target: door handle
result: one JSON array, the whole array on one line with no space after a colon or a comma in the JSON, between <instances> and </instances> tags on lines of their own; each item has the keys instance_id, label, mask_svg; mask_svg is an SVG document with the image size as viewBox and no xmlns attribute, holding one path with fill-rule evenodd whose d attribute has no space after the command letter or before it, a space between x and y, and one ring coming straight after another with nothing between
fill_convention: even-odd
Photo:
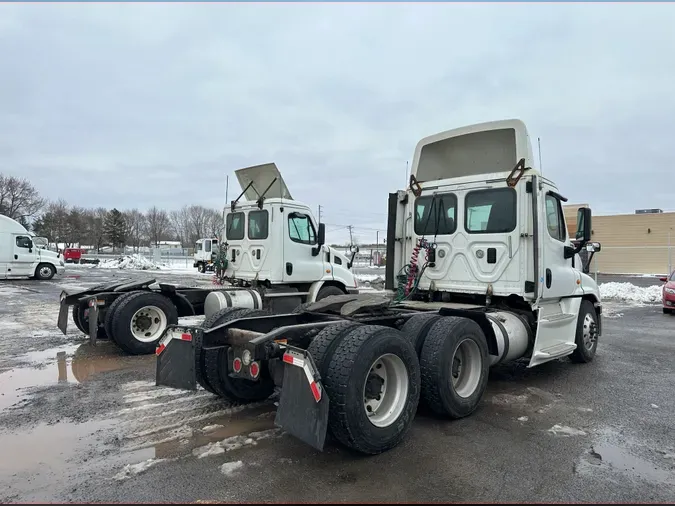
<instances>
[{"instance_id":1,"label":"door handle","mask_svg":"<svg viewBox=\"0 0 675 506\"><path fill-rule=\"evenodd\" d=\"M288 262L286 264L286 271L287 275L291 276L293 271L293 267L292 263Z\"/></svg>"},{"instance_id":2,"label":"door handle","mask_svg":"<svg viewBox=\"0 0 675 506\"><path fill-rule=\"evenodd\" d=\"M551 287L552 278L552 274L551 270L547 268L546 271L546 287L549 288Z\"/></svg>"},{"instance_id":3,"label":"door handle","mask_svg":"<svg viewBox=\"0 0 675 506\"><path fill-rule=\"evenodd\" d=\"M16 260L18 260L18 256L16 253L14 256L15 261Z\"/></svg>"}]
</instances>

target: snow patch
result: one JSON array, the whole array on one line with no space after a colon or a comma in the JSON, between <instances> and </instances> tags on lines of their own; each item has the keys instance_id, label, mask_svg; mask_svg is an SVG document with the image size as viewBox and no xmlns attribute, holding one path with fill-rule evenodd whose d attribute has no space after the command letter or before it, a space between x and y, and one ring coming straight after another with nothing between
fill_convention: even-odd
<instances>
[{"instance_id":1,"label":"snow patch","mask_svg":"<svg viewBox=\"0 0 675 506\"><path fill-rule=\"evenodd\" d=\"M522 416L517 419L517 420L522 422L526 422L530 419L529 418L528 416Z\"/></svg>"},{"instance_id":2,"label":"snow patch","mask_svg":"<svg viewBox=\"0 0 675 506\"><path fill-rule=\"evenodd\" d=\"M202 432L211 432L219 429L224 427L223 425L219 424L214 424L212 425L208 425L202 428Z\"/></svg>"},{"instance_id":3,"label":"snow patch","mask_svg":"<svg viewBox=\"0 0 675 506\"><path fill-rule=\"evenodd\" d=\"M555 435L568 436L582 436L587 433L581 430L566 426L558 425L560 424L556 424L547 431Z\"/></svg>"},{"instance_id":4,"label":"snow patch","mask_svg":"<svg viewBox=\"0 0 675 506\"><path fill-rule=\"evenodd\" d=\"M243 467L243 461L235 461L233 462L229 462L221 465L220 469L222 473L226 476L230 476L239 469Z\"/></svg>"},{"instance_id":5,"label":"snow patch","mask_svg":"<svg viewBox=\"0 0 675 506\"><path fill-rule=\"evenodd\" d=\"M647 287L640 287L627 282L607 282L599 285L600 294L602 299L611 299L642 304L648 304L661 302L662 298L663 285L654 285Z\"/></svg>"},{"instance_id":6,"label":"snow patch","mask_svg":"<svg viewBox=\"0 0 675 506\"><path fill-rule=\"evenodd\" d=\"M651 406L652 408L657 409L659 408L659 406L655 404L652 403Z\"/></svg>"},{"instance_id":7,"label":"snow patch","mask_svg":"<svg viewBox=\"0 0 675 506\"><path fill-rule=\"evenodd\" d=\"M145 471L151 467L165 460L166 459L149 459L136 464L128 464L118 473L112 478L119 481L141 473Z\"/></svg>"},{"instance_id":8,"label":"snow patch","mask_svg":"<svg viewBox=\"0 0 675 506\"><path fill-rule=\"evenodd\" d=\"M124 255L118 258L112 259L108 259L101 261L98 265L99 268L114 269L124 269L147 270L159 270L165 267L139 254L133 254L131 255Z\"/></svg>"}]
</instances>

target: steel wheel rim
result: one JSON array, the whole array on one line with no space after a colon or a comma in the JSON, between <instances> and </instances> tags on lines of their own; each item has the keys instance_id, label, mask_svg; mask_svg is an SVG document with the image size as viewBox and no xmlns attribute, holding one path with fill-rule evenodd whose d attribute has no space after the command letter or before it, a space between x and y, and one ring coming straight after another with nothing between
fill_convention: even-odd
<instances>
[{"instance_id":1,"label":"steel wheel rim","mask_svg":"<svg viewBox=\"0 0 675 506\"><path fill-rule=\"evenodd\" d=\"M134 338L142 342L151 342L157 340L166 328L168 320L164 312L159 308L155 306L145 306L135 312L131 319L130 326L131 332Z\"/></svg>"},{"instance_id":2,"label":"steel wheel rim","mask_svg":"<svg viewBox=\"0 0 675 506\"><path fill-rule=\"evenodd\" d=\"M596 326L595 322L591 314L587 313L584 318L582 332L584 345L587 350L592 350L595 345L597 341L597 337Z\"/></svg>"},{"instance_id":3,"label":"steel wheel rim","mask_svg":"<svg viewBox=\"0 0 675 506\"><path fill-rule=\"evenodd\" d=\"M387 427L396 422L404 410L408 394L409 384L408 371L402 359L395 354L385 354L376 359L371 366L363 386L363 406L369 421L375 426L380 428Z\"/></svg>"},{"instance_id":4,"label":"steel wheel rim","mask_svg":"<svg viewBox=\"0 0 675 506\"><path fill-rule=\"evenodd\" d=\"M462 398L467 398L474 394L480 382L482 371L482 358L479 347L476 342L470 339L465 339L460 342L455 350L451 362L451 369L450 379L453 390Z\"/></svg>"},{"instance_id":5,"label":"steel wheel rim","mask_svg":"<svg viewBox=\"0 0 675 506\"><path fill-rule=\"evenodd\" d=\"M49 267L43 266L40 270L40 275L43 277L49 277L51 274L51 270Z\"/></svg>"}]
</instances>

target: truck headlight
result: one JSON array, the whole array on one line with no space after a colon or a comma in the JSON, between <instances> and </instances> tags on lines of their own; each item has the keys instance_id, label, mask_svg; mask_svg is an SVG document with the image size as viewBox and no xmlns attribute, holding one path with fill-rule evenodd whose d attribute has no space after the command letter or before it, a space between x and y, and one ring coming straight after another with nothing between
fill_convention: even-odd
<instances>
[{"instance_id":1,"label":"truck headlight","mask_svg":"<svg viewBox=\"0 0 675 506\"><path fill-rule=\"evenodd\" d=\"M671 288L664 288L664 291L667 293L671 294L675 294L675 289Z\"/></svg>"}]
</instances>

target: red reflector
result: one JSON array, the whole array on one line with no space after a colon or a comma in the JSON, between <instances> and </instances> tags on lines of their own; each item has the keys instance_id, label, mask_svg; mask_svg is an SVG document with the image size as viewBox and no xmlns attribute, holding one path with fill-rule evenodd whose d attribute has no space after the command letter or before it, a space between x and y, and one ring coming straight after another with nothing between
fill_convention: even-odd
<instances>
[{"instance_id":1,"label":"red reflector","mask_svg":"<svg viewBox=\"0 0 675 506\"><path fill-rule=\"evenodd\" d=\"M235 358L233 362L233 368L236 373L240 372L242 368L242 363L241 359L237 358Z\"/></svg>"},{"instance_id":2,"label":"red reflector","mask_svg":"<svg viewBox=\"0 0 675 506\"><path fill-rule=\"evenodd\" d=\"M160 355L163 351L165 349L165 345L163 344L159 344L161 345L157 347L156 351L156 355Z\"/></svg>"},{"instance_id":3,"label":"red reflector","mask_svg":"<svg viewBox=\"0 0 675 506\"><path fill-rule=\"evenodd\" d=\"M293 358L292 356L288 354L284 354L283 357L283 361L290 364L293 364Z\"/></svg>"},{"instance_id":4,"label":"red reflector","mask_svg":"<svg viewBox=\"0 0 675 506\"><path fill-rule=\"evenodd\" d=\"M312 382L310 385L311 390L316 402L318 402L321 398L321 393L316 382Z\"/></svg>"},{"instance_id":5,"label":"red reflector","mask_svg":"<svg viewBox=\"0 0 675 506\"><path fill-rule=\"evenodd\" d=\"M188 333L184 333L181 335L181 339L185 341L192 341L192 335Z\"/></svg>"},{"instance_id":6,"label":"red reflector","mask_svg":"<svg viewBox=\"0 0 675 506\"><path fill-rule=\"evenodd\" d=\"M253 378L256 378L259 374L260 371L259 366L257 362L253 362L250 366L250 373Z\"/></svg>"}]
</instances>

